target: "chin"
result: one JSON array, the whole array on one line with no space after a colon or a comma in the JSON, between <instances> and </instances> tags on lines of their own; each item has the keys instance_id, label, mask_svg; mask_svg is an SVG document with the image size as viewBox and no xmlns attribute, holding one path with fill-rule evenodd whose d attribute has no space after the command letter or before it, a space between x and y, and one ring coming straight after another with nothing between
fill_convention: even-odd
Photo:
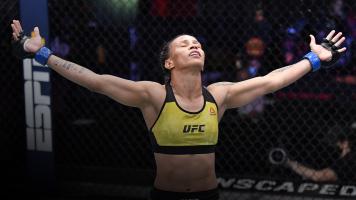
<instances>
[{"instance_id":1,"label":"chin","mask_svg":"<svg viewBox=\"0 0 356 200\"><path fill-rule=\"evenodd\" d=\"M192 68L197 68L201 71L203 71L204 67L204 62L198 61L193 62L189 63L189 66Z\"/></svg>"}]
</instances>

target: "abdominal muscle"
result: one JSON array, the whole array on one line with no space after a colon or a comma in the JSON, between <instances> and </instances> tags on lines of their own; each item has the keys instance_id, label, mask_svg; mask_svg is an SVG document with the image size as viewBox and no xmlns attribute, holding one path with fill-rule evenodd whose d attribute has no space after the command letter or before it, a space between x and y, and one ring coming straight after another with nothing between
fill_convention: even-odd
<instances>
[{"instance_id":1,"label":"abdominal muscle","mask_svg":"<svg viewBox=\"0 0 356 200\"><path fill-rule=\"evenodd\" d=\"M157 189L168 191L177 192L193 192L204 191L216 188L217 184L215 172L215 153L203 154L197 154L177 155L154 153L155 158L157 170L154 185Z\"/></svg>"}]
</instances>

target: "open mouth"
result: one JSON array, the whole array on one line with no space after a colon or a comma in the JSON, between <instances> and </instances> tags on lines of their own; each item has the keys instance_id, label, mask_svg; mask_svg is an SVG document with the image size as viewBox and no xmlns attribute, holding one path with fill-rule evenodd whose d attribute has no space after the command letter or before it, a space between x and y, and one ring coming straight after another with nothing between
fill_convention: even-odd
<instances>
[{"instance_id":1,"label":"open mouth","mask_svg":"<svg viewBox=\"0 0 356 200\"><path fill-rule=\"evenodd\" d=\"M199 51L193 51L189 53L189 56L196 57L201 57L201 55Z\"/></svg>"}]
</instances>

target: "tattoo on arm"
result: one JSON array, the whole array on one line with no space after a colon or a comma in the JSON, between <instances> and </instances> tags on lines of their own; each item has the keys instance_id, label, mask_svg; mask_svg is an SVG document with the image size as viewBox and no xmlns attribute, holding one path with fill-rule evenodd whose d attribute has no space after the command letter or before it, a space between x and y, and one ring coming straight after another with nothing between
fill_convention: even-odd
<instances>
[{"instance_id":1,"label":"tattoo on arm","mask_svg":"<svg viewBox=\"0 0 356 200\"><path fill-rule=\"evenodd\" d=\"M274 70L274 71L271 72L273 73L277 73L282 72L292 67L294 65L290 65L288 66Z\"/></svg>"},{"instance_id":2,"label":"tattoo on arm","mask_svg":"<svg viewBox=\"0 0 356 200\"><path fill-rule=\"evenodd\" d=\"M75 67L74 64L68 61L64 61L62 67L63 67L67 70L71 70L70 69Z\"/></svg>"},{"instance_id":3,"label":"tattoo on arm","mask_svg":"<svg viewBox=\"0 0 356 200\"><path fill-rule=\"evenodd\" d=\"M82 73L87 69L76 64L69 61L63 60L61 60L55 63L56 66L59 66L67 70L70 70L77 71L78 73Z\"/></svg>"}]
</instances>

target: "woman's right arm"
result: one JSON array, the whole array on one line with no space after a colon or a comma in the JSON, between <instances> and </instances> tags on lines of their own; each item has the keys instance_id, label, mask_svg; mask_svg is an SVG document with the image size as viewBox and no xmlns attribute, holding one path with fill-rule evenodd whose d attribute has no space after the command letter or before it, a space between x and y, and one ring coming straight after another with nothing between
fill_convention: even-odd
<instances>
[{"instance_id":1,"label":"woman's right arm","mask_svg":"<svg viewBox=\"0 0 356 200\"><path fill-rule=\"evenodd\" d=\"M69 61L65 60L54 55L47 54L45 57L46 61L42 64L47 64L52 69L64 77L92 91L100 93L110 97L122 104L135 107L143 108L148 105L154 104L155 100L160 99L155 97L161 97L162 95L158 96L163 87L159 84L154 82L144 81L136 82L109 75L99 75L84 67ZM41 37L38 27L35 27L33 31L33 37L30 38L24 37L22 28L20 22L14 19L11 25L13 32L12 34L16 51L19 57L23 58L27 56L26 54L36 54L42 48Z\"/></svg>"},{"instance_id":2,"label":"woman's right arm","mask_svg":"<svg viewBox=\"0 0 356 200\"><path fill-rule=\"evenodd\" d=\"M101 75L97 74L90 70L84 67L69 61L65 60L54 55L51 55L48 60L47 65L52 69L67 79L90 90L94 92L100 93L110 97L122 104L129 106L138 107L143 107L147 103L149 103L150 96L149 93L149 88L156 86L160 86L160 84L152 82L146 81L141 81L137 82L120 78L115 76L109 75Z\"/></svg>"}]
</instances>

